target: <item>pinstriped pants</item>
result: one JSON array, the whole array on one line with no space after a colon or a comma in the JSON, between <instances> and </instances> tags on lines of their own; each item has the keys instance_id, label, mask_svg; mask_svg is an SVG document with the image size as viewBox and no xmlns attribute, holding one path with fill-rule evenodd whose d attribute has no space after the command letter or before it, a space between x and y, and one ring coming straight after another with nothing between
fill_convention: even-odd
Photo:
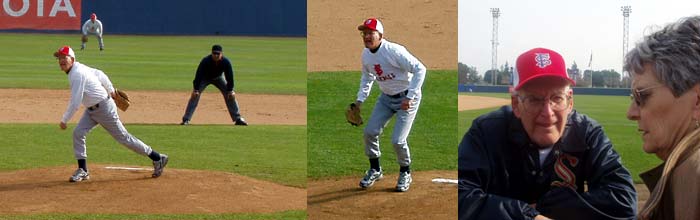
<instances>
[{"instance_id":1,"label":"pinstriped pants","mask_svg":"<svg viewBox=\"0 0 700 220\"><path fill-rule=\"evenodd\" d=\"M100 106L93 110L86 109L78 124L73 132L73 141L74 155L76 159L87 159L86 136L98 123L109 132L113 138L126 147L139 154L144 155L149 155L152 151L151 147L150 147L137 138L130 134L123 125L118 116L116 106L111 97L97 104Z\"/></svg>"},{"instance_id":2,"label":"pinstriped pants","mask_svg":"<svg viewBox=\"0 0 700 220\"><path fill-rule=\"evenodd\" d=\"M409 166L411 163L410 151L407 142L407 138L409 134L420 104L421 96L419 95L414 98L414 102L410 109L406 110L400 110L401 103L405 98L405 94L395 98L390 97L382 93L379 97L376 103L367 125L364 130L365 154L370 158L379 158L381 154L379 143L379 137L382 133L384 128L392 117L396 115L395 123L391 140L395 151L397 155L397 161L400 166Z\"/></svg>"}]
</instances>

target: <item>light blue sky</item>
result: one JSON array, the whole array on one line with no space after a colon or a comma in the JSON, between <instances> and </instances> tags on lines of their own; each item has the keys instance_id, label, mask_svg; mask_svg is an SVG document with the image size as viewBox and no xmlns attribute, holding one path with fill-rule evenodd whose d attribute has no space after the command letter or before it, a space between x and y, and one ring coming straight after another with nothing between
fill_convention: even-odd
<instances>
[{"instance_id":1,"label":"light blue sky","mask_svg":"<svg viewBox=\"0 0 700 220\"><path fill-rule=\"evenodd\" d=\"M543 47L555 50L563 55L569 68L575 60L580 69L586 69L592 52L593 56L592 69L613 69L621 73L622 55L623 18L620 6L629 5L633 8L629 18L629 45L630 49L647 34L681 18L700 14L700 1L683 0L643 1L618 0L489 0L459 0L458 5L459 46L458 53L459 62L476 67L480 74L491 68L491 47L492 17L489 8L500 7L499 28L498 67L507 62L512 65L519 54L534 47Z\"/></svg>"}]
</instances>

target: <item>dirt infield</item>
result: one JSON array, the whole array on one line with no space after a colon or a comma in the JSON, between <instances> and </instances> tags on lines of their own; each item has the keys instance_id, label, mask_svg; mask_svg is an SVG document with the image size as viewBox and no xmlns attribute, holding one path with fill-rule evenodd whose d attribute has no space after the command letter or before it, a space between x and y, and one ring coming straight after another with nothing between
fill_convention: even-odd
<instances>
[{"instance_id":1,"label":"dirt infield","mask_svg":"<svg viewBox=\"0 0 700 220\"><path fill-rule=\"evenodd\" d=\"M150 177L151 170L136 171L109 169L104 167L117 165L94 164L90 166L91 178L88 182L71 183L67 180L76 167L70 166L22 170L11 172L0 172L0 214L78 213L88 213L109 214L113 213L130 214L185 214L208 213L265 213L289 210L302 210L306 208L306 189L289 187L234 174L221 172L175 169L166 169L162 177L155 179Z\"/></svg>"},{"instance_id":2,"label":"dirt infield","mask_svg":"<svg viewBox=\"0 0 700 220\"><path fill-rule=\"evenodd\" d=\"M70 95L69 90L23 89L0 89L0 107L0 123L59 123L66 108ZM294 125L306 125L306 96L290 95L266 95L236 94L242 116L252 125L263 124ZM133 101L131 106L126 112L118 111L123 123L176 124L180 122L190 96L190 92L134 91L129 92L129 95ZM232 124L232 120L228 114L223 98L219 92L214 90L203 93L197 109L192 119L192 124ZM79 110L70 122L77 122L83 113Z\"/></svg>"},{"instance_id":3,"label":"dirt infield","mask_svg":"<svg viewBox=\"0 0 700 220\"><path fill-rule=\"evenodd\" d=\"M424 172L413 172L413 183L409 191L402 193L394 191L398 174L392 174L384 175L384 179L377 182L370 189L364 190L357 185L362 176L344 177L324 180L310 181L308 185L308 206L307 210L309 219L346 219L350 220L363 219L379 219L383 220L396 219L457 219L457 184L433 183L432 179L436 178L457 179L457 171L426 171Z\"/></svg>"},{"instance_id":4,"label":"dirt infield","mask_svg":"<svg viewBox=\"0 0 700 220\"><path fill-rule=\"evenodd\" d=\"M404 45L410 52L424 63L429 70L434 69L453 70L457 68L457 0L411 0L403 1L399 4L394 1L376 1L370 0L348 1L320 0L309 0L307 4L307 68L308 72L323 71L360 70L361 63L360 58L363 47L362 39L356 27L369 17L376 17L382 21L385 32L384 37L390 41Z\"/></svg>"},{"instance_id":5,"label":"dirt infield","mask_svg":"<svg viewBox=\"0 0 700 220\"><path fill-rule=\"evenodd\" d=\"M495 107L505 105L509 105L511 100L501 98L485 97L481 96L459 95L458 100L458 111L462 111L480 109Z\"/></svg>"}]
</instances>

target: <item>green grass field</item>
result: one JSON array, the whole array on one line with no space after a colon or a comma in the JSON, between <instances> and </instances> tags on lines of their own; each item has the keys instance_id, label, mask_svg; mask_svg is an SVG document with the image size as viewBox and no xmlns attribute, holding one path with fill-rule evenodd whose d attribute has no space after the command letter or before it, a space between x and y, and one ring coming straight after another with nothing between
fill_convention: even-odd
<instances>
[{"instance_id":1,"label":"green grass field","mask_svg":"<svg viewBox=\"0 0 700 220\"><path fill-rule=\"evenodd\" d=\"M1 33L0 38L0 45L9 45L19 49L0 50L0 88L36 88L67 89L68 85L65 74L60 71L56 60L52 55L61 45L70 45L75 50L77 61L102 70L109 75L115 87L131 90L161 90L184 91L192 90L192 83L198 64L204 56L209 55L212 44L221 44L224 49L224 55L231 60L234 70L235 90L239 93L274 94L306 94L306 38L273 38L217 36L148 36L104 35L105 51L100 53L95 38L90 38L87 49L80 52L80 35L46 34L19 34ZM217 90L212 86L207 91Z\"/></svg>"},{"instance_id":2,"label":"green grass field","mask_svg":"<svg viewBox=\"0 0 700 220\"><path fill-rule=\"evenodd\" d=\"M308 177L314 179L326 177L354 175L361 176L369 166L368 160L364 153L364 147L362 139L364 126L353 127L346 122L344 112L348 104L355 101L358 89L360 76L360 72L321 72L308 74L308 132L309 136L308 171ZM428 71L423 87L423 99L408 140L412 157L412 170L456 170L457 162L457 141L452 137L457 127L456 119L456 96L454 90L456 83L456 71L437 71ZM393 129L393 119L389 123L380 139L382 152L381 163L383 168L390 172L398 172L398 165L390 140ZM362 107L364 120L368 119L378 96L381 91L375 83L368 99Z\"/></svg>"},{"instance_id":3,"label":"green grass field","mask_svg":"<svg viewBox=\"0 0 700 220\"><path fill-rule=\"evenodd\" d=\"M168 168L175 168L209 170L216 170L235 173L295 187L305 187L306 159L306 140L302 138L306 132L304 126L284 126L278 125L238 127L222 125L193 125L189 126L169 125L139 125L129 124L126 129L159 152L168 154L171 158ZM69 124L69 130L60 130L57 125L35 124L0 124L0 131L4 138L0 139L0 150L5 158L0 165L0 171L56 166L75 163L72 147L72 129L76 124ZM150 159L135 154L115 141L105 130L98 126L88 136L88 147L89 163L119 163L146 166L150 166Z\"/></svg>"},{"instance_id":4,"label":"green grass field","mask_svg":"<svg viewBox=\"0 0 700 220\"><path fill-rule=\"evenodd\" d=\"M636 130L637 126L636 122L627 120L626 113L630 103L629 97L624 96L574 95L574 108L579 112L587 115L599 122L603 127L604 131L611 140L615 149L621 156L624 166L629 169L636 183L641 183L639 176L640 173L656 166L662 162L656 156L644 153L641 148L642 142ZM499 108L495 108L465 111L461 111L458 115L459 119L458 139L459 141L471 125L473 119L483 114ZM505 93L472 93L471 95L506 98L510 97ZM467 93L463 93L459 95L464 95Z\"/></svg>"},{"instance_id":5,"label":"green grass field","mask_svg":"<svg viewBox=\"0 0 700 220\"><path fill-rule=\"evenodd\" d=\"M63 45L69 45L76 49L77 61L102 70L109 75L115 87L130 90L188 91L192 89L192 82L199 61L210 52L212 44L222 44L225 55L233 62L235 74L236 89L237 93L306 95L306 38L233 37L227 36L141 36L105 35L105 51L100 54L95 37L91 38L86 51L80 51L80 36L59 34L20 34L0 33L0 44L11 45L13 49L0 51L0 88L70 89L65 74L61 72L52 53ZM128 130L158 151L169 155L171 159L168 168L211 170L229 172L290 186L306 188L307 151L306 126L258 125L239 127L220 125L194 125L188 126L168 125L126 124ZM0 124L0 153L5 157L0 163L0 172L5 171L76 164L72 152L72 129L76 124L69 124L69 130L61 131L56 124ZM27 215L0 215L0 219L306 219L306 210L292 210L278 213L243 213L187 215L69 214ZM133 165L150 166L150 162L147 158L139 156L114 141L104 129L97 127L88 136L89 164L104 163L120 163ZM218 92L215 87L211 86L206 91Z\"/></svg>"}]
</instances>

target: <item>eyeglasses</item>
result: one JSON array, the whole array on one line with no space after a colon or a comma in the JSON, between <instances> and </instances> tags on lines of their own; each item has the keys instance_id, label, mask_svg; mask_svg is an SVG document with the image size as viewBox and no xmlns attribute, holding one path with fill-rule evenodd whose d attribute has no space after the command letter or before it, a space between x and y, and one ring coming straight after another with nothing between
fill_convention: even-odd
<instances>
[{"instance_id":1,"label":"eyeglasses","mask_svg":"<svg viewBox=\"0 0 700 220\"><path fill-rule=\"evenodd\" d=\"M364 37L369 35L373 35L375 33L379 33L376 31L370 31L364 32L366 31L360 31L360 36Z\"/></svg>"},{"instance_id":2,"label":"eyeglasses","mask_svg":"<svg viewBox=\"0 0 700 220\"><path fill-rule=\"evenodd\" d=\"M553 111L558 112L565 110L569 107L570 101L572 97L568 95L562 94L555 94L546 98L542 97L532 96L518 96L519 101L523 104L525 110L531 112L537 112L541 111L546 101L550 107Z\"/></svg>"},{"instance_id":3,"label":"eyeglasses","mask_svg":"<svg viewBox=\"0 0 700 220\"><path fill-rule=\"evenodd\" d=\"M664 85L659 84L661 85L651 86L646 88L640 89L632 89L630 96L630 98L638 107L642 107L645 103L648 98L651 94L650 92L646 92L646 91L664 86Z\"/></svg>"}]
</instances>

